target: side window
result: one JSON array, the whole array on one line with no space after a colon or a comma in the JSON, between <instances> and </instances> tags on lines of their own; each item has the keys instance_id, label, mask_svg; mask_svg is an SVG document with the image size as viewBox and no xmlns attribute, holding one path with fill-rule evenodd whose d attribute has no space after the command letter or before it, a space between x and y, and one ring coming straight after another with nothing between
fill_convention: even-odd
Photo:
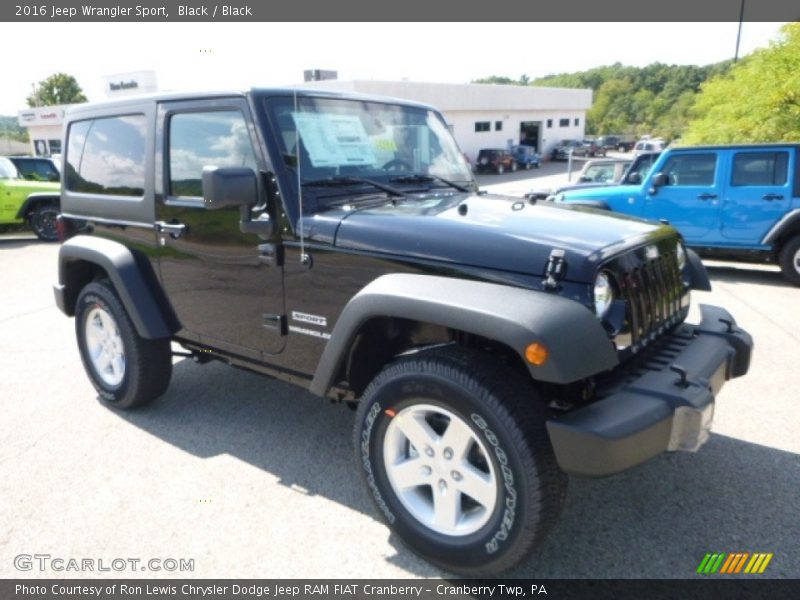
<instances>
[{"instance_id":1,"label":"side window","mask_svg":"<svg viewBox=\"0 0 800 600\"><path fill-rule=\"evenodd\" d=\"M146 123L144 115L129 115L72 123L69 130L65 170L67 189L75 192L138 197L144 195L145 169L145 143Z\"/></svg>"},{"instance_id":2,"label":"side window","mask_svg":"<svg viewBox=\"0 0 800 600\"><path fill-rule=\"evenodd\" d=\"M736 186L760 186L771 185L780 186L786 184L788 173L788 152L739 152L734 155L732 178L731 185Z\"/></svg>"},{"instance_id":3,"label":"side window","mask_svg":"<svg viewBox=\"0 0 800 600\"><path fill-rule=\"evenodd\" d=\"M178 113L171 117L169 123L169 195L177 196L202 197L202 172L204 166L231 167L247 167L257 171L257 163L245 120L239 111L221 111Z\"/></svg>"},{"instance_id":4,"label":"side window","mask_svg":"<svg viewBox=\"0 0 800 600\"><path fill-rule=\"evenodd\" d=\"M716 154L711 153L707 154L683 154L670 157L662 169L662 173L667 175L667 185L674 186L709 186L714 184L717 158Z\"/></svg>"}]
</instances>

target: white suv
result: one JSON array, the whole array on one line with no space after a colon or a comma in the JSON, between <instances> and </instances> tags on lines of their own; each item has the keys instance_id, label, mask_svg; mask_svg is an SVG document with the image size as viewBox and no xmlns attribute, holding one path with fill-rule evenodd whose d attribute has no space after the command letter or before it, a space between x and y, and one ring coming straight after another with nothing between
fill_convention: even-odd
<instances>
[{"instance_id":1,"label":"white suv","mask_svg":"<svg viewBox=\"0 0 800 600\"><path fill-rule=\"evenodd\" d=\"M666 146L664 140L656 138L652 138L648 139L643 139L637 142L634 147L633 150L634 157L646 152L660 152L664 150Z\"/></svg>"}]
</instances>

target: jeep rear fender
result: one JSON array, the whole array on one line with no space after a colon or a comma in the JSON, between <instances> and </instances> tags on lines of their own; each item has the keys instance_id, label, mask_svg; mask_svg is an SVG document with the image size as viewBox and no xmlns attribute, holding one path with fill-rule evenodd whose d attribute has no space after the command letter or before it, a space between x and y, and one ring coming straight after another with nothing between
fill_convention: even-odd
<instances>
[{"instance_id":1,"label":"jeep rear fender","mask_svg":"<svg viewBox=\"0 0 800 600\"><path fill-rule=\"evenodd\" d=\"M20 219L24 219L29 211L37 204L42 203L59 203L60 199L58 194L47 192L42 192L40 193L36 193L29 195L21 206L17 213L16 218Z\"/></svg>"},{"instance_id":2,"label":"jeep rear fender","mask_svg":"<svg viewBox=\"0 0 800 600\"><path fill-rule=\"evenodd\" d=\"M425 275L393 274L383 276L370 283L351 299L339 317L324 351L310 387L312 392L321 396L327 394L361 327L371 319L378 317L397 317L441 326L473 334L504 344L518 354L535 380L558 383L570 383L612 368L618 364L617 354L609 337L593 313L580 303L556 295L491 283ZM540 366L534 366L525 360L525 349L534 342L542 344L548 349L548 359Z\"/></svg>"},{"instance_id":3,"label":"jeep rear fender","mask_svg":"<svg viewBox=\"0 0 800 600\"><path fill-rule=\"evenodd\" d=\"M138 261L130 249L120 243L105 239L79 235L69 240L62 245L59 252L59 284L55 289L57 304L68 316L74 316L77 297L85 282L80 277L81 272L80 265L95 265L100 268L107 274L126 309L138 333L144 338L153 339L169 337L178 329L170 324L175 318L170 318L171 308L158 301L159 294L153 288L157 283L152 272L149 277L142 271L150 267L143 261Z\"/></svg>"},{"instance_id":4,"label":"jeep rear fender","mask_svg":"<svg viewBox=\"0 0 800 600\"><path fill-rule=\"evenodd\" d=\"M790 237L795 234L800 232L800 208L787 212L767 233L760 243L764 244L773 245L785 236Z\"/></svg>"}]
</instances>

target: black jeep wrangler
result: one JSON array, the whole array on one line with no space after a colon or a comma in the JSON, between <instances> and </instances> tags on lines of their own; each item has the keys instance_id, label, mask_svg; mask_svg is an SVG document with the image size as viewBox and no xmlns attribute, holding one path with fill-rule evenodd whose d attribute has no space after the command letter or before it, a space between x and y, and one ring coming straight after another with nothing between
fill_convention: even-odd
<instances>
[{"instance_id":1,"label":"black jeep wrangler","mask_svg":"<svg viewBox=\"0 0 800 600\"><path fill-rule=\"evenodd\" d=\"M425 557L449 570L472 574L492 574L514 565L555 524L565 497L567 474L601 476L631 468L665 451L696 450L708 437L716 396L726 380L747 373L753 341L724 309L703 305L700 324L685 324L691 288L710 288L703 266L671 227L582 208L570 208L481 193L441 114L428 106L385 99L302 90L256 89L244 94L169 95L74 107L67 112L60 232L58 307L75 320L78 346L87 374L105 402L124 409L154 401L168 389L176 343L199 362L215 359L288 381L357 407L354 440L358 467L381 515L402 540Z\"/></svg>"}]
</instances>

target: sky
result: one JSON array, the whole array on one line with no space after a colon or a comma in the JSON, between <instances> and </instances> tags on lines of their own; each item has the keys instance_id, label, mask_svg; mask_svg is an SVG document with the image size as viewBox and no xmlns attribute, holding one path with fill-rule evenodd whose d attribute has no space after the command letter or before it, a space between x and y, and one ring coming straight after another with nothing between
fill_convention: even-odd
<instances>
[{"instance_id":1,"label":"sky","mask_svg":"<svg viewBox=\"0 0 800 600\"><path fill-rule=\"evenodd\" d=\"M5 33L0 37L0 54L3 58L3 84L0 88L0 115L15 115L26 106L25 99L31 92L33 84L59 71L73 75L91 101L105 100L103 76L134 71L155 70L160 91L244 89L255 86L289 85L301 81L305 69L338 70L339 79L396 80L461 83L492 75L535 78L553 73L578 71L617 62L635 67L653 63L705 65L734 57L738 23L631 23L147 23L36 23L4 24ZM743 56L777 38L781 23L743 23L739 56Z\"/></svg>"}]
</instances>

